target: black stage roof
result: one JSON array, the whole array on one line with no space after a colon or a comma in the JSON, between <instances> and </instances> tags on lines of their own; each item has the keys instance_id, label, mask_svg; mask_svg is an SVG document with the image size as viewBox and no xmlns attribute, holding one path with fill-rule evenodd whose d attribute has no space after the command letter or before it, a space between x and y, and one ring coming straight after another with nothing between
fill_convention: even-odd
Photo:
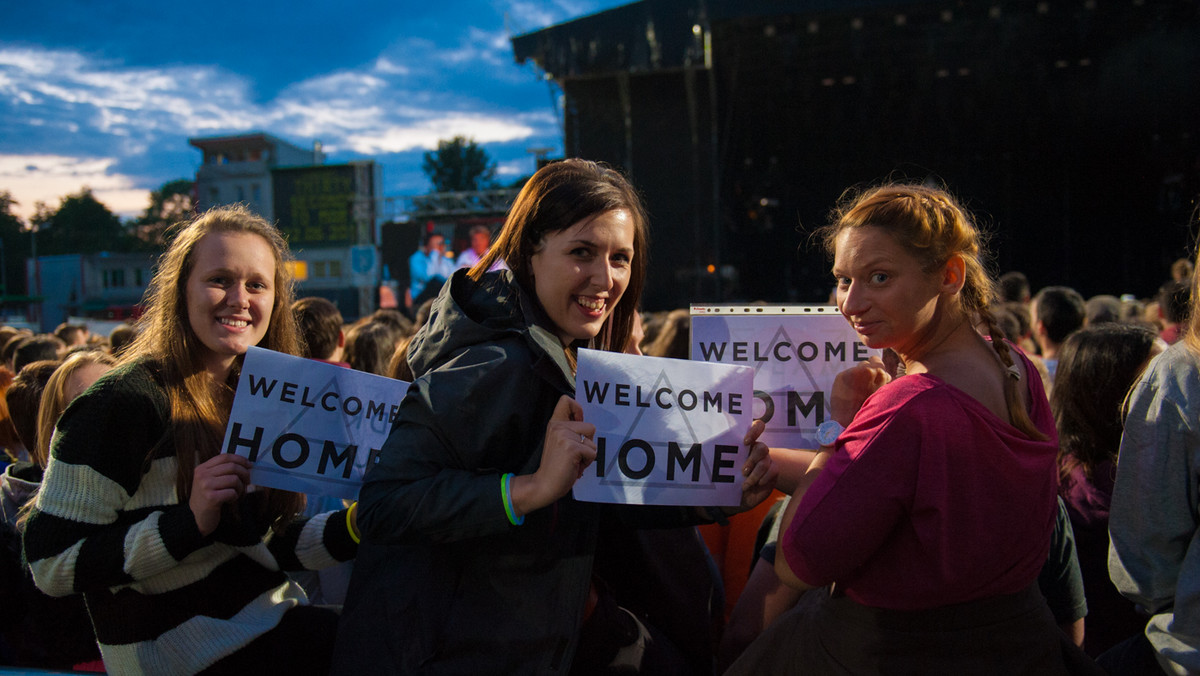
<instances>
[{"instance_id":1,"label":"black stage roof","mask_svg":"<svg viewBox=\"0 0 1200 676\"><path fill-rule=\"evenodd\" d=\"M535 63L565 94L561 110L566 155L605 161L624 169L646 197L652 220L654 247L647 304L652 310L714 300L823 301L829 287L828 262L805 246L807 232L822 222L844 188L894 178L937 181L963 197L992 231L998 270L1022 269L1036 286L1070 283L1086 295L1127 292L1149 297L1166 278L1171 260L1190 253L1200 181L1200 6L1198 0L1020 0L919 2L715 0L644 0L512 38L515 60Z\"/></svg>"},{"instance_id":2,"label":"black stage roof","mask_svg":"<svg viewBox=\"0 0 1200 676\"><path fill-rule=\"evenodd\" d=\"M893 0L838 0L821 2L796 0L642 0L511 38L517 63L532 60L543 70L557 78L607 74L617 71L641 72L679 68L697 64L698 49L703 48L694 27L708 22L777 17L811 16L815 17L868 11L903 10L943 6L948 3L904 2Z\"/></svg>"}]
</instances>

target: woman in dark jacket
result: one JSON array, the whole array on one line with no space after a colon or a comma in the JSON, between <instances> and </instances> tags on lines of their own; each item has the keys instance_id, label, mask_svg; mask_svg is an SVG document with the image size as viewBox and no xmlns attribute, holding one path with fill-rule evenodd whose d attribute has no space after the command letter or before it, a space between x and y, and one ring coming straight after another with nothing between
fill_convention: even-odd
<instances>
[{"instance_id":1,"label":"woman in dark jacket","mask_svg":"<svg viewBox=\"0 0 1200 676\"><path fill-rule=\"evenodd\" d=\"M472 270L456 272L437 299L428 324L410 343L409 362L416 378L400 408L393 431L360 494L358 517L363 539L342 620L335 657L335 673L566 673L571 670L582 623L595 599L589 584L600 509L645 524L678 525L696 520L696 512L677 508L625 508L577 502L569 495L572 485L595 456L594 426L582 419L581 408L573 399L575 350L581 346L621 352L628 341L646 269L646 218L636 193L619 173L588 161L568 160L542 168L523 188L494 247ZM754 505L770 493L775 474L764 445L755 443L746 467L745 501ZM486 272L496 260L504 260L511 270Z\"/></svg>"}]
</instances>

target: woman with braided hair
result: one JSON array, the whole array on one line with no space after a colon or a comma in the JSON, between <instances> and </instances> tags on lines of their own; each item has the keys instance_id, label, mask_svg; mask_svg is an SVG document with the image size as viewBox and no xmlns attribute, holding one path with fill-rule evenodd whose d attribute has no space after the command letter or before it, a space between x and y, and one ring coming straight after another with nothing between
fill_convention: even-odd
<instances>
[{"instance_id":1,"label":"woman with braided hair","mask_svg":"<svg viewBox=\"0 0 1200 676\"><path fill-rule=\"evenodd\" d=\"M786 584L802 590L832 586L830 594L816 603L803 603L765 632L728 673L900 673L1067 673L1067 661L1082 657L1058 630L1035 581L1047 558L1056 512L1056 439L1054 421L1039 378L1029 361L1004 339L989 309L995 285L985 270L979 234L967 212L945 190L892 183L849 196L817 234L832 257L838 308L867 347L894 351L904 375L875 358L837 375L830 399L831 418L817 432L822 444L802 478L784 515L775 572Z\"/></svg>"}]
</instances>

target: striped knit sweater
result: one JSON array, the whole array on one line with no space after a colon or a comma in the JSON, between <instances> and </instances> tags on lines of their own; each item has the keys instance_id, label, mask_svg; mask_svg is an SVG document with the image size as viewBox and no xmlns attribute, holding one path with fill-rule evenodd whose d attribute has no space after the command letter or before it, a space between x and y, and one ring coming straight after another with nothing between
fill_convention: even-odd
<instances>
[{"instance_id":1,"label":"striped knit sweater","mask_svg":"<svg viewBox=\"0 0 1200 676\"><path fill-rule=\"evenodd\" d=\"M115 369L69 406L58 423L52 446L52 457L25 533L25 552L38 587L54 596L83 592L106 666L110 673L191 674L210 666L276 626L287 609L307 602L303 592L283 571L322 568L354 557L357 548L348 534L344 510L294 522L280 535L255 522L256 495L252 493L238 501L240 520L225 516L215 533L202 537L188 504L180 504L175 485L176 463L167 395L152 364L142 362Z\"/></svg>"}]
</instances>

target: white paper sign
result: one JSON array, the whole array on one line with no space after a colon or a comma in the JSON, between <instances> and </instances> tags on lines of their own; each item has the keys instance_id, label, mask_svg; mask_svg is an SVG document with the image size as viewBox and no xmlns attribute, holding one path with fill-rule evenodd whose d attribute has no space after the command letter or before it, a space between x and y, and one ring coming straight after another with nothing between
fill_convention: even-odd
<instances>
[{"instance_id":1,"label":"white paper sign","mask_svg":"<svg viewBox=\"0 0 1200 676\"><path fill-rule=\"evenodd\" d=\"M345 498L356 498L367 468L377 461L378 452L386 438L409 383L251 346L245 358L222 450L248 457L254 465L250 474L252 484L300 492L325 494Z\"/></svg>"},{"instance_id":2,"label":"white paper sign","mask_svg":"<svg viewBox=\"0 0 1200 676\"><path fill-rule=\"evenodd\" d=\"M692 360L753 366L755 397L752 417L764 419L767 429L759 439L771 447L798 448L817 448L816 427L828 417L829 395L834 379L838 373L881 352L864 346L835 306L761 306L693 305L691 309L691 331L690 354Z\"/></svg>"},{"instance_id":3,"label":"white paper sign","mask_svg":"<svg viewBox=\"0 0 1200 676\"><path fill-rule=\"evenodd\" d=\"M576 400L582 405L585 421L596 425L597 458L573 487L574 497L580 501L634 504L705 506L733 506L741 503L742 468L749 450L741 443L752 422L753 370L749 368L581 349L578 353Z\"/></svg>"}]
</instances>

